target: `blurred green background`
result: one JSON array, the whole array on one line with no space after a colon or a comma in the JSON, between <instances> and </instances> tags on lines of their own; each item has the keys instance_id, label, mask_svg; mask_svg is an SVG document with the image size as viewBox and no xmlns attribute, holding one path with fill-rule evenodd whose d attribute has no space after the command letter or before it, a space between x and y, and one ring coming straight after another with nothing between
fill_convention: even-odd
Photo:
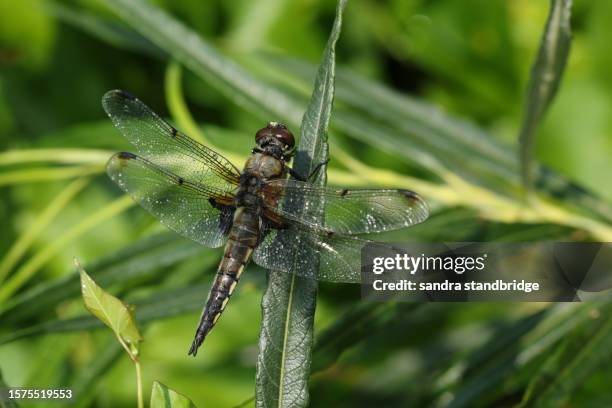
<instances>
[{"instance_id":1,"label":"blurred green background","mask_svg":"<svg viewBox=\"0 0 612 408\"><path fill-rule=\"evenodd\" d=\"M253 396L261 295L266 282L263 271L251 266L226 312L195 360L185 355L220 252L198 248L168 233L140 207L122 208L99 214L122 195L103 173L101 157L107 152L130 149L106 117L99 101L107 89L127 89L163 116L169 116L166 89L169 58L117 19L103 1L87 0L52 3L36 0L0 1L0 146L5 153L0 157L0 253L4 259L17 242L25 242L22 253L5 270L8 280L20 271L27 276L0 306L21 308L22 314L0 317L0 369L7 384L14 386L82 386L81 406L112 407L134 405L133 369L125 355L111 358L114 342L107 330L38 335L58 328L52 324L86 314L76 293L28 313L24 305L40 303L36 291L69 281L74 256L94 270L113 267L112 255L152 236L162 233L165 259L155 259L146 267L118 266L130 279L109 280L108 290L130 301L155 304L157 296L191 288L190 306L182 303L173 317L146 324L142 354L145 389L156 379L189 396L199 406L233 406ZM315 355L311 391L312 406L507 406L519 402L536 369L546 364L546 352L557 353L567 332L585 337L603 312L596 307L527 304L395 305L392 310L374 308L379 324L339 356ZM435 106L482 129L511 151L520 128L526 85L548 11L549 1L518 0L498 1L352 0L347 7L337 58L339 67L388 88ZM559 94L538 131L536 159L604 199L612 200L612 58L609 46L612 2L574 1L572 50ZM312 74L309 64L318 64L334 17L335 2L302 0L216 1L152 1L201 35L208 42L257 77L303 99L309 96ZM456 206L414 187L433 203L434 215L426 224L390 235L389 239L457 240L584 239L585 235L568 226L536 221L529 224L505 223L468 204ZM189 110L214 144L242 159L248 155L254 132L267 120L233 102L209 82L184 69L182 83ZM437 178L410 161L377 146L377 138L355 140L345 128L332 131L331 170L343 170L335 156L341 148L368 166L435 183ZM314 332L319 334L359 303L359 287L325 284L321 285ZM579 391L572 387L569 406L601 406L612 402L604 393L612 373L593 364ZM569 316L587 316L537 349L529 349ZM54 212L48 208L74 181L91 176ZM5 152L22 149L31 152L16 159ZM351 110L351 101L339 100L337 105ZM486 356L498 356L499 365L491 365ZM29 149L46 149L40 159ZM81 154L74 149L87 149L91 161ZM367 111L368 98L359 101ZM344 180L331 176L330 183ZM16 332L23 338L11 341Z\"/></svg>"}]
</instances>

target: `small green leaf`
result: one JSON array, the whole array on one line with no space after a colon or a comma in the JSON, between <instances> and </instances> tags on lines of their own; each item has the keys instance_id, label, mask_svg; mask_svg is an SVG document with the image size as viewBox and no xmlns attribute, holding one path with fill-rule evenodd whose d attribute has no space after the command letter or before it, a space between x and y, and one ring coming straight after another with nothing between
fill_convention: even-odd
<instances>
[{"instance_id":1,"label":"small green leaf","mask_svg":"<svg viewBox=\"0 0 612 408\"><path fill-rule=\"evenodd\" d=\"M163 384L156 381L154 381L152 391L150 405L151 408L196 408L192 401L183 395L174 391Z\"/></svg>"},{"instance_id":2,"label":"small green leaf","mask_svg":"<svg viewBox=\"0 0 612 408\"><path fill-rule=\"evenodd\" d=\"M106 292L94 282L80 265L75 261L76 266L79 270L81 279L81 289L86 308L95 316L107 325L119 337L132 346L136 346L142 339L138 330L131 312L127 306L118 299Z\"/></svg>"},{"instance_id":3,"label":"small green leaf","mask_svg":"<svg viewBox=\"0 0 612 408\"><path fill-rule=\"evenodd\" d=\"M544 33L540 44L540 48L531 72L523 122L519 138L521 170L524 186L529 189L532 181L533 149L535 142L535 130L557 92L569 54L571 41L571 32L570 21L572 0L551 0L550 12Z\"/></svg>"}]
</instances>

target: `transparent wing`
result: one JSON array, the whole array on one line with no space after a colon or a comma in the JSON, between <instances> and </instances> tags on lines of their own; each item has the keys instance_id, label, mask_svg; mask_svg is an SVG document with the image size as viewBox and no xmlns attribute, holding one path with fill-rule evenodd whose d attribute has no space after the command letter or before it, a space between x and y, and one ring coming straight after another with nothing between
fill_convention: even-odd
<instances>
[{"instance_id":1,"label":"transparent wing","mask_svg":"<svg viewBox=\"0 0 612 408\"><path fill-rule=\"evenodd\" d=\"M415 193L408 190L386 189L361 189L353 190L319 187L302 181L281 179L270 181L263 186L262 192L267 210L283 218L310 226L311 228L349 235L388 231L403 228L422 222L427 219L429 212L426 203ZM316 207L325 208L323 217L316 211L294 211L295 207L308 209Z\"/></svg>"},{"instance_id":2,"label":"transparent wing","mask_svg":"<svg viewBox=\"0 0 612 408\"><path fill-rule=\"evenodd\" d=\"M231 192L239 181L240 173L238 169L222 156L181 133L162 119L140 100L124 91L114 90L106 93L102 100L102 105L113 123L130 143L134 145L141 156L157 165L186 179L227 192Z\"/></svg>"},{"instance_id":3,"label":"transparent wing","mask_svg":"<svg viewBox=\"0 0 612 408\"><path fill-rule=\"evenodd\" d=\"M267 269L296 274L307 278L333 282L360 283L361 279L362 256L361 251L366 244L371 248L375 248L377 253L394 256L394 247L389 244L365 240L357 237L339 235L312 230L305 226L293 225L287 229L277 230L270 230L254 252L253 259L259 265Z\"/></svg>"},{"instance_id":4,"label":"transparent wing","mask_svg":"<svg viewBox=\"0 0 612 408\"><path fill-rule=\"evenodd\" d=\"M233 210L233 195L216 188L195 183L174 174L146 160L131 153L122 152L112 156L107 165L107 173L114 182L137 202L160 220L162 224L180 234L209 247L220 247L225 240L225 235L231 225ZM211 205L211 198L215 202L216 206Z\"/></svg>"}]
</instances>

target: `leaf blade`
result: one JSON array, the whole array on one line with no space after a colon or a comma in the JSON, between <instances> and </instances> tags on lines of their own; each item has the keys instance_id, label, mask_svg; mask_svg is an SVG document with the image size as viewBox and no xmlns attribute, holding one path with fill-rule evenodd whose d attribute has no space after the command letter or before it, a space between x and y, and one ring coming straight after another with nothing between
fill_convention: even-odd
<instances>
[{"instance_id":1,"label":"leaf blade","mask_svg":"<svg viewBox=\"0 0 612 408\"><path fill-rule=\"evenodd\" d=\"M571 40L570 20L572 0L551 0L551 6L545 30L542 37L538 54L532 68L528 88L523 121L519 137L521 174L524 187L529 189L532 182L533 152L535 141L535 132L537 127L557 92L569 55Z\"/></svg>"},{"instance_id":2,"label":"leaf blade","mask_svg":"<svg viewBox=\"0 0 612 408\"><path fill-rule=\"evenodd\" d=\"M116 335L130 344L136 346L143 340L137 328L132 314L126 305L117 298L104 291L101 287L97 285L79 264L75 262L80 272L82 296L86 307L91 313L113 330Z\"/></svg>"},{"instance_id":3,"label":"leaf blade","mask_svg":"<svg viewBox=\"0 0 612 408\"><path fill-rule=\"evenodd\" d=\"M317 281L281 273L268 273L268 285L262 300L262 310L263 316L259 342L260 350L257 361L256 390L256 403L257 407L280 406L306 406L309 400L308 387L313 339L314 314L316 305ZM302 121L300 141L294 163L294 172L306 177L321 163L326 163L328 156L327 134L333 101L335 70L335 46L340 34L343 12L346 5L346 0L340 0L337 5L335 21L317 74L311 99ZM314 183L324 185L326 181L325 164L323 164ZM318 213L321 208L310 209ZM318 264L310 267L317 268Z\"/></svg>"},{"instance_id":4,"label":"leaf blade","mask_svg":"<svg viewBox=\"0 0 612 408\"><path fill-rule=\"evenodd\" d=\"M185 396L171 389L165 385L155 380L152 387L150 406L152 408L195 408L195 406L191 400Z\"/></svg>"}]
</instances>

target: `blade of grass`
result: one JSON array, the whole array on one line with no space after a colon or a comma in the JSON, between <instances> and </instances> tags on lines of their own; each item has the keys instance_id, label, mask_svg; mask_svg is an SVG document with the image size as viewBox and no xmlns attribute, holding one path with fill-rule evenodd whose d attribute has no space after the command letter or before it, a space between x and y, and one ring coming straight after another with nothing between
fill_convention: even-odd
<instances>
[{"instance_id":1,"label":"blade of grass","mask_svg":"<svg viewBox=\"0 0 612 408\"><path fill-rule=\"evenodd\" d=\"M612 318L610 318L610 305L607 305L600 310L600 315L596 317L592 316L585 322L585 327L580 330L573 331L544 362L530 383L520 407L543 407L563 406L573 393L593 371L605 364L612 354Z\"/></svg>"},{"instance_id":2,"label":"blade of grass","mask_svg":"<svg viewBox=\"0 0 612 408\"><path fill-rule=\"evenodd\" d=\"M40 149L31 149L11 150L0 153L0 165L10 165L37 162L50 162L64 164L104 164L114 152L104 150L94 149L60 148L42 148Z\"/></svg>"},{"instance_id":3,"label":"blade of grass","mask_svg":"<svg viewBox=\"0 0 612 408\"><path fill-rule=\"evenodd\" d=\"M281 15L289 2L288 0L262 0L264 1L250 2L243 6L243 11L238 16L237 21L233 24L233 28L226 37L227 46L234 50L243 51L256 49L265 44L266 37L271 29L277 24Z\"/></svg>"},{"instance_id":4,"label":"blade of grass","mask_svg":"<svg viewBox=\"0 0 612 408\"><path fill-rule=\"evenodd\" d=\"M81 177L100 173L104 171L104 165L98 164L94 165L75 166L65 167L28 168L20 170L8 171L0 173L0 186L9 185L38 182L60 180L70 178Z\"/></svg>"},{"instance_id":5,"label":"blade of grass","mask_svg":"<svg viewBox=\"0 0 612 408\"><path fill-rule=\"evenodd\" d=\"M106 3L125 21L133 28L185 66L204 79L236 104L269 119L271 115L284 119L292 125L299 124L303 109L285 94L267 86L252 76L237 64L221 55L218 51L206 43L193 31L163 11L142 0L110 0Z\"/></svg>"},{"instance_id":6,"label":"blade of grass","mask_svg":"<svg viewBox=\"0 0 612 408\"><path fill-rule=\"evenodd\" d=\"M503 382L509 382L507 374L513 371L513 378L524 374L526 378L533 378L534 362L580 326L589 316L597 305L587 303L571 304L556 304L546 310L544 315L535 315L518 322L507 330L502 330L499 335L493 336L494 340L470 352L470 359L473 363L466 366L464 358L460 359L453 365L447 368L446 373L457 373L436 385L437 393L443 398L444 392L452 392L454 397L449 406L456 407L464 407L473 405L487 396ZM517 344L498 351L498 337L502 343L509 341ZM485 362L484 367L479 366L480 362ZM538 320L534 326L533 318ZM518 335L519 339L511 340Z\"/></svg>"},{"instance_id":7,"label":"blade of grass","mask_svg":"<svg viewBox=\"0 0 612 408\"><path fill-rule=\"evenodd\" d=\"M216 151L234 163L241 163L246 160L246 156L240 156L236 154L222 149L212 143L205 135L194 119L189 110L185 101L181 83L181 67L176 61L172 61L168 66L165 78L165 90L167 105L170 113L178 128L208 147Z\"/></svg>"},{"instance_id":8,"label":"blade of grass","mask_svg":"<svg viewBox=\"0 0 612 408\"><path fill-rule=\"evenodd\" d=\"M165 233L145 238L110 255L89 264L87 268L100 284L107 286L116 285L123 287L128 287L134 283L146 280L154 281L163 278L167 273L169 268L182 261L196 256L200 257L203 267L207 267L218 261L216 252L210 250L203 254L200 246L173 233ZM79 294L80 287L77 273L73 273L48 281L42 282L15 296L0 313L0 320L7 324L14 324L26 321L49 310L54 310L58 304Z\"/></svg>"},{"instance_id":9,"label":"blade of grass","mask_svg":"<svg viewBox=\"0 0 612 408\"><path fill-rule=\"evenodd\" d=\"M201 309L201 298L208 288L204 283L200 285L191 285L183 288L158 291L144 299L132 299L128 296L127 300L136 307L135 318L139 325L153 321L193 312ZM0 339L0 345L23 339L47 334L76 332L104 328L104 324L94 316L85 315L66 319L54 319L3 335Z\"/></svg>"},{"instance_id":10,"label":"blade of grass","mask_svg":"<svg viewBox=\"0 0 612 408\"><path fill-rule=\"evenodd\" d=\"M333 323L324 329L317 337L315 342L312 369L314 373L325 369L335 362L345 350L366 340L370 336L379 334L382 327L386 326L390 322L397 321L398 317L407 318L411 312L421 306L420 304L400 304L388 302L384 303L375 303L361 302L354 306Z\"/></svg>"},{"instance_id":11,"label":"blade of grass","mask_svg":"<svg viewBox=\"0 0 612 408\"><path fill-rule=\"evenodd\" d=\"M526 189L531 188L533 174L533 151L535 143L535 135L536 129L558 90L570 51L571 37L570 21L572 0L551 0L549 15L541 41L539 51L531 71L525 104L525 109L522 126L519 136L521 173L523 184Z\"/></svg>"},{"instance_id":12,"label":"blade of grass","mask_svg":"<svg viewBox=\"0 0 612 408\"><path fill-rule=\"evenodd\" d=\"M181 84L181 66L175 61L171 61L167 67L165 75L165 94L168 108L171 115L178 124L180 122L181 130L199 142L210 147L210 143L205 136L201 129L196 123L189 111L185 102Z\"/></svg>"},{"instance_id":13,"label":"blade of grass","mask_svg":"<svg viewBox=\"0 0 612 408\"><path fill-rule=\"evenodd\" d=\"M104 41L118 48L126 49L141 52L149 55L159 57L164 53L144 38L128 28L114 21L106 20L88 11L75 9L54 1L45 1L44 6L49 13L63 22L83 30Z\"/></svg>"},{"instance_id":14,"label":"blade of grass","mask_svg":"<svg viewBox=\"0 0 612 408\"><path fill-rule=\"evenodd\" d=\"M268 283L262 301L262 322L260 334L256 379L256 405L260 407L284 407L307 406L309 401L308 380L310 373L314 317L316 302L317 280L300 278L294 274L285 274L272 271L268 275ZM334 93L335 59L335 47L341 31L342 15L346 4L346 0L338 0L335 19L314 84L311 100L302 120L301 133L293 168L298 174L308 175L321 163L326 163L328 156L327 131L331 115ZM320 185L327 183L324 164L313 183ZM306 211L305 207L298 204L294 211ZM322 208L309 208L315 214L321 213ZM309 266L316 271L318 263Z\"/></svg>"},{"instance_id":15,"label":"blade of grass","mask_svg":"<svg viewBox=\"0 0 612 408\"><path fill-rule=\"evenodd\" d=\"M64 207L89 183L90 179L86 178L79 178L64 188L44 210L40 214L33 223L31 227L24 232L11 247L0 262L0 283L1 285L7 275L10 271L31 246L38 236L55 218Z\"/></svg>"},{"instance_id":16,"label":"blade of grass","mask_svg":"<svg viewBox=\"0 0 612 408\"><path fill-rule=\"evenodd\" d=\"M67 245L77 239L82 235L103 222L119 214L135 204L128 196L123 196L91 215L87 217L60 235L52 242L38 252L17 270L0 288L0 306L39 271L41 267Z\"/></svg>"}]
</instances>

